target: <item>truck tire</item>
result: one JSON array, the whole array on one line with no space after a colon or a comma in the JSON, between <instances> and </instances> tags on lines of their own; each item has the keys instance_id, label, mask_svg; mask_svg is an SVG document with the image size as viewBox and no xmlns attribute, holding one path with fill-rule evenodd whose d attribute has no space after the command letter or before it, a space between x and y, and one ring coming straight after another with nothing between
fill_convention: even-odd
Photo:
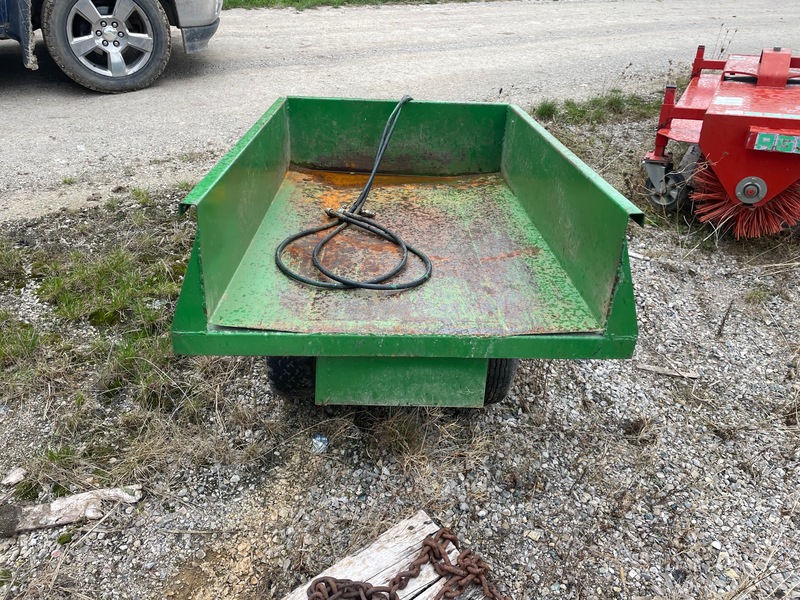
<instances>
[{"instance_id":1,"label":"truck tire","mask_svg":"<svg viewBox=\"0 0 800 600\"><path fill-rule=\"evenodd\" d=\"M500 402L506 398L511 390L515 374L519 364L519 359L489 359L484 400L484 405L494 404Z\"/></svg>"},{"instance_id":2,"label":"truck tire","mask_svg":"<svg viewBox=\"0 0 800 600\"><path fill-rule=\"evenodd\" d=\"M316 357L277 356L279 357L267 357L268 378L273 390L284 396L292 398L313 398L315 393L315 383Z\"/></svg>"},{"instance_id":3,"label":"truck tire","mask_svg":"<svg viewBox=\"0 0 800 600\"><path fill-rule=\"evenodd\" d=\"M158 0L44 0L41 15L42 31L49 53L64 73L81 85L98 92L117 93L137 90L152 84L164 71L171 52L171 36L168 18Z\"/></svg>"}]
</instances>

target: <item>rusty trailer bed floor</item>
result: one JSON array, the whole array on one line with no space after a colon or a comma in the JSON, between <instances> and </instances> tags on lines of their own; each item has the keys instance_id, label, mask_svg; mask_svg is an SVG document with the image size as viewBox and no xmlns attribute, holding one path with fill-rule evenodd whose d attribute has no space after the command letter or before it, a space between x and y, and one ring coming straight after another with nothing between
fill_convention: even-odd
<instances>
[{"instance_id":1,"label":"rusty trailer bed floor","mask_svg":"<svg viewBox=\"0 0 800 600\"><path fill-rule=\"evenodd\" d=\"M399 233L406 242L426 252L433 262L433 278L419 288L400 292L380 292L365 290L322 290L291 281L276 268L274 257L276 246L289 235L327 220L323 209L351 204L366 181L366 175L289 169L257 233L209 321L212 326L289 332L477 336L502 336L551 333L598 332L604 328L593 315L500 174L454 177L378 176L366 206L378 221ZM350 229L324 250L323 263L337 272L366 278L388 269L396 261L400 251L374 236ZM299 241L286 252L287 264L308 276L319 277L307 258L319 237ZM422 272L421 263L411 255L403 279Z\"/></svg>"}]
</instances>

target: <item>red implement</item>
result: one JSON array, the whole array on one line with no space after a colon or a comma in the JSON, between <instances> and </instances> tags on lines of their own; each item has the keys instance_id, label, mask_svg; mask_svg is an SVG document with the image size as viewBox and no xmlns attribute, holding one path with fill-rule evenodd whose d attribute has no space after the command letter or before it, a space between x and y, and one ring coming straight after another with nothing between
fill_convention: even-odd
<instances>
[{"instance_id":1,"label":"red implement","mask_svg":"<svg viewBox=\"0 0 800 600\"><path fill-rule=\"evenodd\" d=\"M702 45L697 51L689 84L679 101L675 102L676 92L674 85L667 87L660 115L654 150L645 155L643 165L648 175L647 185L651 202L667 210L677 209L687 195L691 197L700 220L731 230L737 238L773 234L800 221L800 58L781 48L764 49L760 55L731 55L725 60L706 60ZM671 154L665 150L669 139L693 144L678 169L674 168Z\"/></svg>"}]
</instances>

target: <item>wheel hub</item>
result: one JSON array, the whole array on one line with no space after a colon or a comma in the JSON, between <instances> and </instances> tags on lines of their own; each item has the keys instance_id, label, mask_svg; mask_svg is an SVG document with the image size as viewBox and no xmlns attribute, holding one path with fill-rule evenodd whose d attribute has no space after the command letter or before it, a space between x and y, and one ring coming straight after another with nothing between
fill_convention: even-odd
<instances>
[{"instance_id":1,"label":"wheel hub","mask_svg":"<svg viewBox=\"0 0 800 600\"><path fill-rule=\"evenodd\" d=\"M759 177L751 176L743 179L738 183L735 192L738 199L743 203L749 205L755 204L767 196L767 186L765 181Z\"/></svg>"},{"instance_id":2,"label":"wheel hub","mask_svg":"<svg viewBox=\"0 0 800 600\"><path fill-rule=\"evenodd\" d=\"M106 41L111 42L116 41L118 36L118 29L110 25L105 27L102 31L102 39Z\"/></svg>"},{"instance_id":3,"label":"wheel hub","mask_svg":"<svg viewBox=\"0 0 800 600\"><path fill-rule=\"evenodd\" d=\"M660 208L669 211L677 210L683 202L685 193L685 179L680 173L674 172L670 172L665 175L661 181L656 184L648 179L647 184L647 189L649 197L651 203Z\"/></svg>"}]
</instances>

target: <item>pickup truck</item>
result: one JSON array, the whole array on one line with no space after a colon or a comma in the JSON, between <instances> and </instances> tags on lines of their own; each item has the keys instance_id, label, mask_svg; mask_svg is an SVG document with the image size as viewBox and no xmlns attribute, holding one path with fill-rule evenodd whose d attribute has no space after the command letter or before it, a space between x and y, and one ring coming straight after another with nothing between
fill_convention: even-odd
<instances>
[{"instance_id":1,"label":"pickup truck","mask_svg":"<svg viewBox=\"0 0 800 600\"><path fill-rule=\"evenodd\" d=\"M13 39L20 43L23 63L30 69L37 69L34 31L40 28L49 53L64 73L81 85L99 92L116 93L136 90L152 84L165 69L171 52L171 25L181 29L185 53L194 53L205 49L218 27L222 0L0 0L0 40Z\"/></svg>"}]
</instances>

